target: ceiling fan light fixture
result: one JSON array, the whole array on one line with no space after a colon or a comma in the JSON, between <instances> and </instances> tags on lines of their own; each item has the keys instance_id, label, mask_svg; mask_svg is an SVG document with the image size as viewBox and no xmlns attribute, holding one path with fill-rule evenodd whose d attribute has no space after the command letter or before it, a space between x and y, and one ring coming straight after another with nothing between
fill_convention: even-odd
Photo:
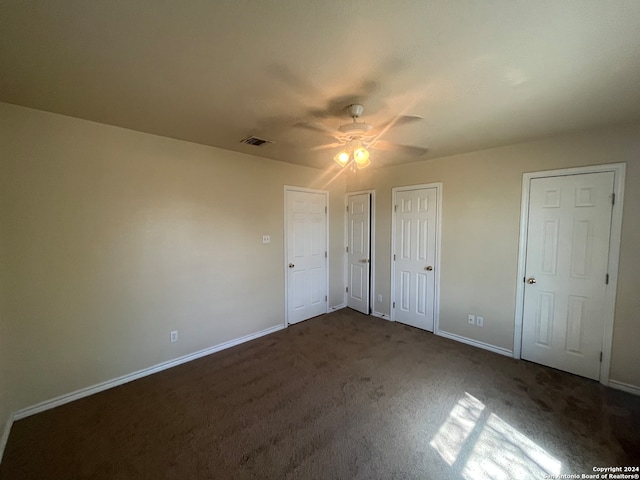
<instances>
[{"instance_id":1,"label":"ceiling fan light fixture","mask_svg":"<svg viewBox=\"0 0 640 480\"><path fill-rule=\"evenodd\" d=\"M374 127L358 120L365 109L362 104L350 104L346 109L352 118L352 122L341 125L336 130L322 124L310 123L303 123L298 125L324 134L328 134L336 139L337 143L328 144L313 148L313 150L323 150L327 148L345 147L333 157L334 161L343 168L349 165L352 172L366 167L371 164L369 148L375 148L383 150L396 150L406 154L421 155L426 152L427 148L408 145L400 145L385 141L380 139L389 129L423 119L414 115L399 115L382 124L377 131L369 133Z\"/></svg>"},{"instance_id":2,"label":"ceiling fan light fixture","mask_svg":"<svg viewBox=\"0 0 640 480\"><path fill-rule=\"evenodd\" d=\"M345 165L349 162L350 156L350 154L348 150L344 149L339 152L333 158L335 162L342 167L347 166Z\"/></svg>"},{"instance_id":3,"label":"ceiling fan light fixture","mask_svg":"<svg viewBox=\"0 0 640 480\"><path fill-rule=\"evenodd\" d=\"M369 153L367 149L361 146L360 146L354 150L353 155L355 161L359 168L363 168L369 164L370 164Z\"/></svg>"},{"instance_id":4,"label":"ceiling fan light fixture","mask_svg":"<svg viewBox=\"0 0 640 480\"><path fill-rule=\"evenodd\" d=\"M362 169L369 166L371 163L370 159L367 157L368 158L364 161L359 163L357 162L356 161L356 165L358 169Z\"/></svg>"}]
</instances>

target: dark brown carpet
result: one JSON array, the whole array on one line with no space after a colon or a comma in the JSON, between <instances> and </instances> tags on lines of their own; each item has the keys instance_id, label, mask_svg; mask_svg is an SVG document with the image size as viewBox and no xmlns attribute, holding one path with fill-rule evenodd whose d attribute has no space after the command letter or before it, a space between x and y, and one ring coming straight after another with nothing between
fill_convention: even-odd
<instances>
[{"instance_id":1,"label":"dark brown carpet","mask_svg":"<svg viewBox=\"0 0 640 480\"><path fill-rule=\"evenodd\" d=\"M13 427L0 469L0 479L195 479L226 478L403 479L543 478L546 473L592 473L592 467L640 464L640 398L605 388L595 382L457 343L404 325L369 317L345 309L295 325L285 330L16 422Z\"/></svg>"}]
</instances>

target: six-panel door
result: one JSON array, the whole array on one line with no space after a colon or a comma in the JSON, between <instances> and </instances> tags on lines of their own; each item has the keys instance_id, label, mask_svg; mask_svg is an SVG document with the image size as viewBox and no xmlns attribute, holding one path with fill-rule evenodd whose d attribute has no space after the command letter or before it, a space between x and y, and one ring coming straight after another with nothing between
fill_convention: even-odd
<instances>
[{"instance_id":1,"label":"six-panel door","mask_svg":"<svg viewBox=\"0 0 640 480\"><path fill-rule=\"evenodd\" d=\"M369 314L370 276L370 193L353 195L348 196L348 281L347 306L365 314Z\"/></svg>"},{"instance_id":2,"label":"six-panel door","mask_svg":"<svg viewBox=\"0 0 640 480\"><path fill-rule=\"evenodd\" d=\"M436 188L396 191L394 235L395 239L394 281L395 301L394 320L430 331L434 330L435 266L436 247L437 197Z\"/></svg>"},{"instance_id":3,"label":"six-panel door","mask_svg":"<svg viewBox=\"0 0 640 480\"><path fill-rule=\"evenodd\" d=\"M286 191L287 207L287 293L288 323L295 323L327 312L327 255L326 240L327 236L326 215L326 195L319 193L300 191Z\"/></svg>"},{"instance_id":4,"label":"six-panel door","mask_svg":"<svg viewBox=\"0 0 640 480\"><path fill-rule=\"evenodd\" d=\"M527 232L526 261L525 286L522 345L522 358L593 379L599 379L604 325L604 300L606 283L614 177L614 172L604 172L532 179L530 185L529 212Z\"/></svg>"}]
</instances>

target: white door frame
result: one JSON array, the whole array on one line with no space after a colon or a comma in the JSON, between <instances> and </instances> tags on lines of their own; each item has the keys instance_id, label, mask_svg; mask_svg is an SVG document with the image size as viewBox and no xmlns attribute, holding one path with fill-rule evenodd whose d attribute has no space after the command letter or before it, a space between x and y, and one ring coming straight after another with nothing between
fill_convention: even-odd
<instances>
[{"instance_id":1,"label":"white door frame","mask_svg":"<svg viewBox=\"0 0 640 480\"><path fill-rule=\"evenodd\" d=\"M374 313L375 299L375 190L363 190L345 193L344 202L345 209L344 226L344 248L343 253L347 253L346 248L349 240L348 237L349 233L348 228L348 214L347 210L348 202L348 197L352 195L367 194L371 194L370 213L370 281L369 306L370 314ZM343 293L343 306L346 307L348 302L346 290L346 285L348 285L348 255L346 255L344 264L343 279L345 290Z\"/></svg>"},{"instance_id":2,"label":"white door frame","mask_svg":"<svg viewBox=\"0 0 640 480\"><path fill-rule=\"evenodd\" d=\"M527 173L523 174L518 265L513 358L521 359L521 350L524 307L524 283L527 239L527 230L529 209L530 183L531 179L551 177L606 172L614 172L614 187L615 201L612 211L608 264L609 282L605 290L604 326L602 350L603 354L600 370L600 383L608 386L610 367L616 294L617 288L623 205L626 162L609 164Z\"/></svg>"},{"instance_id":3,"label":"white door frame","mask_svg":"<svg viewBox=\"0 0 640 480\"><path fill-rule=\"evenodd\" d=\"M287 192L292 191L322 194L325 195L327 212L325 216L326 246L327 250L326 265L326 285L327 299L325 303L325 313L328 313L329 295L329 232L329 192L325 190L321 190L303 187L284 185L284 193L283 197L284 211L284 253L283 257L284 281L284 307L285 312L284 319L284 327L289 327L288 318L289 314L288 309L288 225Z\"/></svg>"},{"instance_id":4,"label":"white door frame","mask_svg":"<svg viewBox=\"0 0 640 480\"><path fill-rule=\"evenodd\" d=\"M434 296L434 334L439 334L439 313L440 291L441 248L442 204L442 181L433 183L414 185L392 188L392 199L391 210L392 214L391 223L392 234L391 243L391 264L390 315L390 320L395 321L395 310L392 305L395 300L395 262L393 258L396 247L396 235L395 231L396 213L395 209L397 192L421 189L432 188L436 188L436 236L434 274L435 289Z\"/></svg>"}]
</instances>

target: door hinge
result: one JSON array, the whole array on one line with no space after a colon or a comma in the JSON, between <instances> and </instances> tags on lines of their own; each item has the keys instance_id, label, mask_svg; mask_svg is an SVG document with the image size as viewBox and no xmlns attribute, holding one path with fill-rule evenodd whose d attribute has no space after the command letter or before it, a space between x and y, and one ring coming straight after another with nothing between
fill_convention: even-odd
<instances>
[{"instance_id":1,"label":"door hinge","mask_svg":"<svg viewBox=\"0 0 640 480\"><path fill-rule=\"evenodd\" d=\"M612 193L612 205L615 205L615 193Z\"/></svg>"},{"instance_id":2,"label":"door hinge","mask_svg":"<svg viewBox=\"0 0 640 480\"><path fill-rule=\"evenodd\" d=\"M609 274L607 273L605 277L605 284L608 285L609 283Z\"/></svg>"},{"instance_id":3,"label":"door hinge","mask_svg":"<svg viewBox=\"0 0 640 480\"><path fill-rule=\"evenodd\" d=\"M349 212L349 206L347 204L346 208L346 211Z\"/></svg>"},{"instance_id":4,"label":"door hinge","mask_svg":"<svg viewBox=\"0 0 640 480\"><path fill-rule=\"evenodd\" d=\"M328 298L325 294L325 302L326 300L327 302Z\"/></svg>"},{"instance_id":5,"label":"door hinge","mask_svg":"<svg viewBox=\"0 0 640 480\"><path fill-rule=\"evenodd\" d=\"M527 276L523 277L523 283L526 283L526 277Z\"/></svg>"},{"instance_id":6,"label":"door hinge","mask_svg":"<svg viewBox=\"0 0 640 480\"><path fill-rule=\"evenodd\" d=\"M397 205L394 205L394 212L397 212Z\"/></svg>"},{"instance_id":7,"label":"door hinge","mask_svg":"<svg viewBox=\"0 0 640 480\"><path fill-rule=\"evenodd\" d=\"M349 248L347 245L346 250L347 254L349 252Z\"/></svg>"},{"instance_id":8,"label":"door hinge","mask_svg":"<svg viewBox=\"0 0 640 480\"><path fill-rule=\"evenodd\" d=\"M328 258L328 254L326 250L325 253L325 258Z\"/></svg>"},{"instance_id":9,"label":"door hinge","mask_svg":"<svg viewBox=\"0 0 640 480\"><path fill-rule=\"evenodd\" d=\"M394 308L394 310L396 305L395 300L392 304L392 308Z\"/></svg>"},{"instance_id":10,"label":"door hinge","mask_svg":"<svg viewBox=\"0 0 640 480\"><path fill-rule=\"evenodd\" d=\"M393 259L395 262L396 258L396 254L393 255Z\"/></svg>"},{"instance_id":11,"label":"door hinge","mask_svg":"<svg viewBox=\"0 0 640 480\"><path fill-rule=\"evenodd\" d=\"M346 293L350 292L349 291L349 289L347 286L346 288Z\"/></svg>"},{"instance_id":12,"label":"door hinge","mask_svg":"<svg viewBox=\"0 0 640 480\"><path fill-rule=\"evenodd\" d=\"M325 209L325 214L328 213L328 210L326 206L325 205L324 211Z\"/></svg>"},{"instance_id":13,"label":"door hinge","mask_svg":"<svg viewBox=\"0 0 640 480\"><path fill-rule=\"evenodd\" d=\"M603 358L603 352L600 352L600 362L602 362Z\"/></svg>"}]
</instances>

